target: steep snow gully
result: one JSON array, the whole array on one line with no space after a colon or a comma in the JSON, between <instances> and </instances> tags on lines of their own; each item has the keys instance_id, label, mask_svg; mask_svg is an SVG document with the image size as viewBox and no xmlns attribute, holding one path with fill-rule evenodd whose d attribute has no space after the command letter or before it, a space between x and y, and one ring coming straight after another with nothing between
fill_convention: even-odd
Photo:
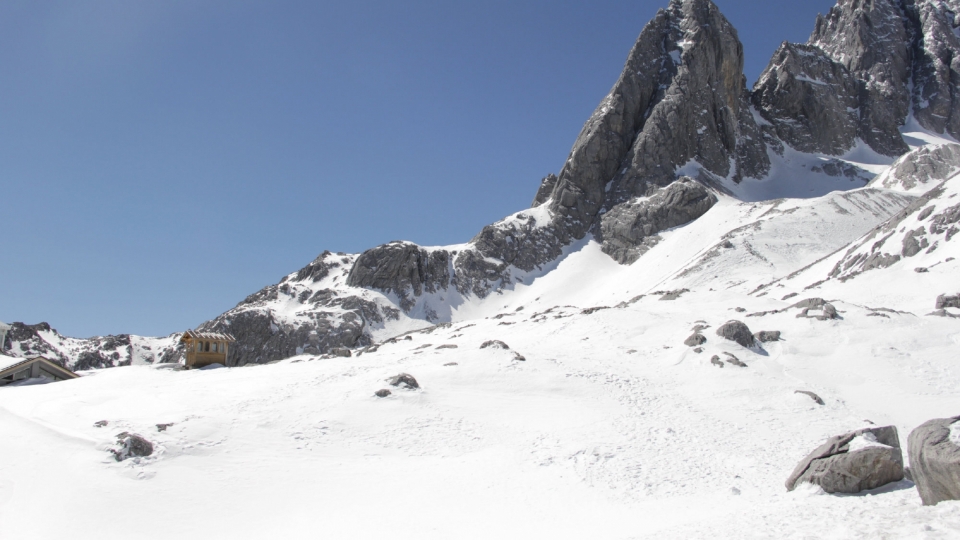
<instances>
[{"instance_id":1,"label":"steep snow gully","mask_svg":"<svg viewBox=\"0 0 960 540\"><path fill-rule=\"evenodd\" d=\"M584 126L560 172L546 176L531 206L486 227L466 244L428 248L400 240L358 254L326 253L197 329L234 334L228 369L183 370L178 335L156 338L125 335L78 339L61 336L47 324L14 324L0 353L17 357L44 355L84 376L55 384L0 389L0 538L212 537L449 538L960 538L960 505L939 482L960 466L960 358L960 238L960 110L957 106L960 10L957 0L842 0L817 22L808 43L782 45L752 90L744 86L742 48L735 30L710 0L674 0L644 27L616 83Z\"/></svg>"}]
</instances>

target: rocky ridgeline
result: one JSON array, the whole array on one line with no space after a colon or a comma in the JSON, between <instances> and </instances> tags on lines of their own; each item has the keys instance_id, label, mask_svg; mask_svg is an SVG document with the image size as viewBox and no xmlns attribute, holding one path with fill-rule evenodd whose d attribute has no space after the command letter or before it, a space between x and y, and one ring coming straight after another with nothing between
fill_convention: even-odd
<instances>
[{"instance_id":1,"label":"rocky ridgeline","mask_svg":"<svg viewBox=\"0 0 960 540\"><path fill-rule=\"evenodd\" d=\"M424 248L408 242L392 242L356 255L324 253L306 267L253 295L198 329L232 333L238 340L230 353L230 365L266 362L302 353L326 353L336 349L370 344L372 330L405 316L436 322L444 320L443 310L466 296L482 298L515 285L561 256L565 247L589 234L602 244L603 251L622 264L632 264L660 240L659 232L697 220L717 202L716 192L728 192L745 178L764 179L771 173L771 159L789 149L838 157L862 140L877 153L896 158L909 150L898 130L911 116L925 129L960 137L959 80L951 75L960 52L957 34L960 0L843 0L818 20L807 44L782 44L752 90L746 86L742 45L734 28L710 0L671 0L642 30L617 80L583 127L559 173L544 177L530 208L483 228L468 244L454 248ZM889 230L876 231L882 242L903 244L899 253L852 251L831 277L841 279L872 268L888 266L918 250L929 250L954 235L957 209L936 209L923 233L915 227L907 237L892 239ZM36 334L20 340L14 354L47 352L70 366L107 367L146 358L126 336L96 338L71 349L57 348ZM904 157L880 182L911 191L910 183L934 183L960 165L960 151L949 145ZM840 159L826 160L815 172L864 180L874 175ZM172 338L163 351L151 351L153 361L172 361L181 357Z\"/></svg>"}]
</instances>

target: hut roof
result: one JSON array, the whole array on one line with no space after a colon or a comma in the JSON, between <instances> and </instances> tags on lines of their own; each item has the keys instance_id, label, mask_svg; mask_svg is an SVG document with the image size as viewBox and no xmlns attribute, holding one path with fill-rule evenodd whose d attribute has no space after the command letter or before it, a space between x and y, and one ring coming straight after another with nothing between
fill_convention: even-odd
<instances>
[{"instance_id":1,"label":"hut roof","mask_svg":"<svg viewBox=\"0 0 960 540\"><path fill-rule=\"evenodd\" d=\"M57 364L42 356L37 356L29 358L22 358L0 355L0 374L6 375L22 365L26 365L35 362L40 362L48 368L59 372L69 378L75 378L80 377L76 373Z\"/></svg>"},{"instance_id":2,"label":"hut roof","mask_svg":"<svg viewBox=\"0 0 960 540\"><path fill-rule=\"evenodd\" d=\"M212 332L200 332L192 330L188 330L183 333L179 341L185 341L189 339L234 342L237 340L232 335L224 333Z\"/></svg>"}]
</instances>

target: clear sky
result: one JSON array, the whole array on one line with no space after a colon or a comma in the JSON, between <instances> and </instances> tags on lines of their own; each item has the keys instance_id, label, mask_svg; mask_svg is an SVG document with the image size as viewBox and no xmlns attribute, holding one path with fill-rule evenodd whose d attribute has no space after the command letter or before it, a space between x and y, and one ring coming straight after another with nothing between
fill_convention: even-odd
<instances>
[{"instance_id":1,"label":"clear sky","mask_svg":"<svg viewBox=\"0 0 960 540\"><path fill-rule=\"evenodd\" d=\"M558 171L582 125L618 77L627 53L643 26L667 0L521 1L388 1L100 0L5 0L0 3L0 252L0 321L48 322L64 334L79 337L117 333L163 335L190 328L231 308L248 295L305 265L323 250L357 252L396 238L433 246L467 241L485 225L528 206L543 175ZM806 41L818 12L827 12L832 0L715 0L744 41L747 77L751 85L781 41Z\"/></svg>"}]
</instances>

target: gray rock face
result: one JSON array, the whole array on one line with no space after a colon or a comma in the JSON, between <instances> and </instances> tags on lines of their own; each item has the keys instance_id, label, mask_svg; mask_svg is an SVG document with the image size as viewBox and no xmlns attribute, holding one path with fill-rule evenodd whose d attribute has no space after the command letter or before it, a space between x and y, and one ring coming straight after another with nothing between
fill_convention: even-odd
<instances>
[{"instance_id":1,"label":"gray rock face","mask_svg":"<svg viewBox=\"0 0 960 540\"><path fill-rule=\"evenodd\" d=\"M914 115L921 125L936 132L945 132L956 138L960 138L960 82L957 75L960 70L960 42L956 29L960 24L960 3L956 0L905 0L906 10L914 26L915 39L913 82Z\"/></svg>"},{"instance_id":2,"label":"gray rock face","mask_svg":"<svg viewBox=\"0 0 960 540\"><path fill-rule=\"evenodd\" d=\"M752 333L748 327L742 321L732 320L726 323L717 329L716 334L721 337L736 342L744 347L751 347L755 345L755 341Z\"/></svg>"},{"instance_id":3,"label":"gray rock face","mask_svg":"<svg viewBox=\"0 0 960 540\"><path fill-rule=\"evenodd\" d=\"M688 337L684 342L685 345L691 347L696 347L705 343L707 340L705 336L698 332L696 332Z\"/></svg>"},{"instance_id":4,"label":"gray rock face","mask_svg":"<svg viewBox=\"0 0 960 540\"><path fill-rule=\"evenodd\" d=\"M840 436L832 437L801 461L787 480L786 489L790 492L800 484L806 482L818 485L827 493L857 493L864 490L875 489L886 484L902 480L904 476L902 456L896 426L860 429ZM867 444L850 448L857 438Z\"/></svg>"},{"instance_id":5,"label":"gray rock face","mask_svg":"<svg viewBox=\"0 0 960 540\"><path fill-rule=\"evenodd\" d=\"M960 144L948 143L920 147L902 156L892 164L891 168L872 181L870 185L890 189L899 189L910 191L918 187L926 186L932 188L939 182L944 180L960 171Z\"/></svg>"},{"instance_id":6,"label":"gray rock face","mask_svg":"<svg viewBox=\"0 0 960 540\"><path fill-rule=\"evenodd\" d=\"M539 206L548 200L555 188L558 179L557 176L551 173L542 179L537 192L531 205L533 207Z\"/></svg>"},{"instance_id":7,"label":"gray rock face","mask_svg":"<svg viewBox=\"0 0 960 540\"><path fill-rule=\"evenodd\" d=\"M686 224L705 214L717 201L717 197L701 184L688 177L683 177L664 188L658 191L651 198L621 203L602 216L601 225L602 250L622 264L631 264L660 240L658 233L664 230Z\"/></svg>"},{"instance_id":8,"label":"gray rock face","mask_svg":"<svg viewBox=\"0 0 960 540\"><path fill-rule=\"evenodd\" d=\"M960 500L960 447L951 438L951 425L960 420L960 416L951 418L931 420L914 429L908 437L908 446L912 476L924 505L933 505L946 500Z\"/></svg>"},{"instance_id":9,"label":"gray rock face","mask_svg":"<svg viewBox=\"0 0 960 540\"><path fill-rule=\"evenodd\" d=\"M705 171L718 177L762 176L770 167L760 131L750 112L743 74L743 51L736 32L711 1L705 0L673 0L643 30L630 53L620 78L584 126L560 174L552 195L552 209L557 212L560 238L582 238L590 229L600 210L648 193L677 179L676 169L695 159Z\"/></svg>"},{"instance_id":10,"label":"gray rock face","mask_svg":"<svg viewBox=\"0 0 960 540\"><path fill-rule=\"evenodd\" d=\"M134 457L145 457L151 455L154 449L153 444L138 434L124 432L117 435L117 441L118 448L112 449L110 451L118 462Z\"/></svg>"},{"instance_id":11,"label":"gray rock face","mask_svg":"<svg viewBox=\"0 0 960 540\"><path fill-rule=\"evenodd\" d=\"M444 250L428 251L412 243L396 241L368 250L359 256L351 269L346 282L351 286L372 288L396 294L402 309L407 310L412 308L415 302L410 296L419 296L425 292L436 292L450 286L450 254Z\"/></svg>"},{"instance_id":12,"label":"gray rock face","mask_svg":"<svg viewBox=\"0 0 960 540\"><path fill-rule=\"evenodd\" d=\"M775 53L769 65L759 78L752 95L752 102L763 117L774 126L777 136L792 147L804 152L815 152L833 155L842 154L853 146L858 133L858 84L847 68L832 59L818 47L784 42Z\"/></svg>"},{"instance_id":13,"label":"gray rock face","mask_svg":"<svg viewBox=\"0 0 960 540\"><path fill-rule=\"evenodd\" d=\"M890 156L898 156L909 150L897 130L909 113L911 102L909 84L912 68L912 38L908 16L898 0L842 0L825 16L818 17L815 28L808 43L822 49L826 55L846 68L858 82L859 120L858 135L877 152Z\"/></svg>"}]
</instances>

